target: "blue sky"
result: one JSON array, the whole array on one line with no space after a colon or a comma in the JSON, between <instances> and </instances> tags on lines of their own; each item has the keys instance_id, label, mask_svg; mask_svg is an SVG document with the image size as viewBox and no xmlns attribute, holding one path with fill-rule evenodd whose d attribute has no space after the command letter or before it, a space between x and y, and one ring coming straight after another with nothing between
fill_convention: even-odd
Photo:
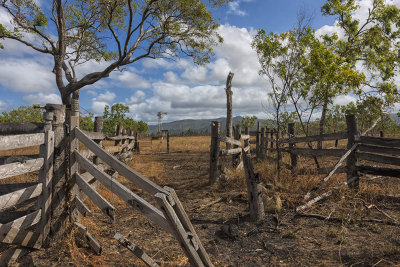
<instances>
[{"instance_id":1,"label":"blue sky","mask_svg":"<svg viewBox=\"0 0 400 267\"><path fill-rule=\"evenodd\" d=\"M267 115L265 107L269 83L257 74L259 67L255 53L251 48L250 44L257 29L263 28L268 32L282 32L292 28L296 25L297 13L301 8L314 15L313 27L322 32L333 30L334 19L330 17L323 17L319 11L325 0L234 0L226 7L213 11L221 25L218 31L225 41L222 45L215 47L215 57L206 66L195 66L190 59L185 58L172 62L162 59L154 60L146 59L129 66L122 72L113 72L110 77L81 90L80 99L82 115L89 111L101 115L105 104L122 103L130 107L130 115L135 119L155 123L157 119L156 115L158 111L168 112L165 121L184 119L213 118L224 116L226 111L224 86L227 74L231 71L236 73L232 82L233 90L233 102L234 115L255 115L264 119ZM53 103L60 102L54 76L51 72L53 64L52 58L35 52L20 44L9 40L3 42L5 49L0 51L0 111L6 111L22 105ZM82 74L101 69L104 65L88 61L78 72ZM0 9L0 23L6 24L8 19L3 10ZM351 97L337 100L339 103L351 101ZM361 0L361 4L366 5L372 0ZM47 2L40 0L41 5Z\"/></svg>"}]
</instances>

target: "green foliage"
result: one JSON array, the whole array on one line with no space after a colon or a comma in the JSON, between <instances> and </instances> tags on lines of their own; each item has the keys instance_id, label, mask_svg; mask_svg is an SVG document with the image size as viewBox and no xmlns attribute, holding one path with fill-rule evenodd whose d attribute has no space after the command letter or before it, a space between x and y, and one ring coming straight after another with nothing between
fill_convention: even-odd
<instances>
[{"instance_id":1,"label":"green foliage","mask_svg":"<svg viewBox=\"0 0 400 267\"><path fill-rule=\"evenodd\" d=\"M67 104L72 93L87 85L92 84L107 76L114 70L145 58L173 57L187 56L192 58L194 62L200 64L207 63L213 55L213 47L223 41L221 37L217 32L218 24L212 15L211 9L226 4L230 0L152 0L140 1L130 0L100 1L94 0L48 1L47 6L53 7L51 12L45 11L32 0L18 0L14 1L0 1L0 8L13 18L12 25L0 25L0 39L9 38L20 42L39 52L54 56L54 72L63 103ZM103 70L87 74L81 77L76 77L79 72L75 69L89 60L106 61L107 66Z\"/></svg>"},{"instance_id":2,"label":"green foliage","mask_svg":"<svg viewBox=\"0 0 400 267\"><path fill-rule=\"evenodd\" d=\"M368 86L372 86L373 90L361 90L357 93L369 96L379 96L383 98L386 106L390 105L400 99L399 93L395 83L394 77L399 70L400 56L399 44L400 30L400 10L396 6L388 4L381 0L375 0L367 16L361 21L357 20L353 15L355 11L359 9L358 1L350 0L328 0L321 8L322 14L336 17L338 26L343 29L344 34L344 38L340 39L337 34L324 36L325 41L331 44L331 47L337 55L345 58L348 63L354 64L360 61L368 71L367 76L368 80L363 83Z\"/></svg>"},{"instance_id":3,"label":"green foliage","mask_svg":"<svg viewBox=\"0 0 400 267\"><path fill-rule=\"evenodd\" d=\"M2 112L0 116L0 122L44 122L42 109L36 108L34 107L36 106L21 106L16 109L12 110L8 112Z\"/></svg>"},{"instance_id":4,"label":"green foliage","mask_svg":"<svg viewBox=\"0 0 400 267\"><path fill-rule=\"evenodd\" d=\"M148 124L142 121L137 122L131 118L126 116L129 111L129 107L124 105L121 103L117 103L111 106L105 105L103 117L104 118L103 125L103 132L110 136L114 134L115 127L118 125L122 125L124 129L129 130L133 130L141 134L146 134L149 130Z\"/></svg>"},{"instance_id":5,"label":"green foliage","mask_svg":"<svg viewBox=\"0 0 400 267\"><path fill-rule=\"evenodd\" d=\"M88 116L80 116L79 120L80 120L79 124L79 128L88 131L93 131L94 127L94 114L90 112Z\"/></svg>"},{"instance_id":6,"label":"green foliage","mask_svg":"<svg viewBox=\"0 0 400 267\"><path fill-rule=\"evenodd\" d=\"M253 115L254 116L244 116L240 122L239 123L239 124L242 128L243 129L247 127L250 129L254 127L255 125L256 120L257 122L257 117Z\"/></svg>"}]
</instances>

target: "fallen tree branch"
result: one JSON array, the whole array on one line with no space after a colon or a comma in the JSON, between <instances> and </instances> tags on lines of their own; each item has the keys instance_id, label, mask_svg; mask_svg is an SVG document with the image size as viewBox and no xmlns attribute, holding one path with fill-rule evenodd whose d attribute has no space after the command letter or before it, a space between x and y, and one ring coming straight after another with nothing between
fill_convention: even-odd
<instances>
[{"instance_id":1,"label":"fallen tree branch","mask_svg":"<svg viewBox=\"0 0 400 267\"><path fill-rule=\"evenodd\" d=\"M314 198L303 205L300 206L296 208L296 212L299 212L310 207L321 200L326 198L333 194L333 190L334 190L338 189L343 186L347 185L350 183L351 183L357 179L359 178L355 176L356 177L353 177L347 181L339 184L333 187L333 189L319 196Z\"/></svg>"},{"instance_id":2,"label":"fallen tree branch","mask_svg":"<svg viewBox=\"0 0 400 267\"><path fill-rule=\"evenodd\" d=\"M325 177L312 189L304 196L304 199L307 200L312 197L315 192L327 181L331 178L331 177L350 155L358 146L358 143L355 143L339 160L335 165L333 169L329 172L329 174ZM378 118L370 128L361 133L361 137L365 135L374 128L381 118Z\"/></svg>"}]
</instances>

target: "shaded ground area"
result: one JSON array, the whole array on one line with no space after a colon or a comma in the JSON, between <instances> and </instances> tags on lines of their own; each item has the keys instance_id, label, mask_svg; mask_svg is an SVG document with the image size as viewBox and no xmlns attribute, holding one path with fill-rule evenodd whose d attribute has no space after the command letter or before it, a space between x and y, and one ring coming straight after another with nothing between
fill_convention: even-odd
<instances>
[{"instance_id":1,"label":"shaded ground area","mask_svg":"<svg viewBox=\"0 0 400 267\"><path fill-rule=\"evenodd\" d=\"M142 154L134 156L133 160L128 163L131 167L162 186L167 185L175 189L215 266L394 266L400 264L400 227L389 223L400 219L400 204L393 199L382 200L380 195L393 195L399 192L399 181L393 178L377 178L361 183L359 192L343 189L306 212L319 218L305 217L296 215L294 209L301 201L305 193L315 185L322 176L311 174L293 177L288 170L283 170L277 184L277 193L283 204L282 212L269 212L260 223L248 222L247 196L243 171L229 169L219 182L212 187L208 186L209 146L209 137L171 137L171 154L165 154L165 143L153 143L152 147L142 147ZM104 188L99 190L117 209L115 222L100 212L90 201L85 202L91 207L93 214L83 219L82 223L103 246L103 253L99 257L93 253L74 230L49 248L32 253L32 257L37 265L48 266L122 266L143 265L128 250L118 244L112 237L116 231L121 233L134 242L156 259L181 264L187 261L176 240L170 235L165 233ZM254 160L256 171L261 173L263 183L268 188L264 191L266 204L274 206L274 193L269 187L276 175L273 163ZM156 204L152 198L120 177L119 180L151 203ZM344 181L345 177L342 173L327 183L326 188ZM300 166L313 168L311 160L302 160ZM230 167L230 157L226 157L224 162L226 167ZM326 158L326 166L330 166L336 161ZM372 222L371 219L383 221L380 223ZM329 218L325 220L317 216Z\"/></svg>"}]
</instances>

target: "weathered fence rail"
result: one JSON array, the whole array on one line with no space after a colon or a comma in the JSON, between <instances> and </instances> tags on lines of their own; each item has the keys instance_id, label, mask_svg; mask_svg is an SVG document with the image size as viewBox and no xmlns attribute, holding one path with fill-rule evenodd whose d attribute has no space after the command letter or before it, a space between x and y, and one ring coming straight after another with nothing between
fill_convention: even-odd
<instances>
[{"instance_id":1,"label":"weathered fence rail","mask_svg":"<svg viewBox=\"0 0 400 267\"><path fill-rule=\"evenodd\" d=\"M5 179L10 180L10 178L28 173L39 171L37 182L8 183L0 185L0 212L1 216L0 233L0 243L17 245L17 247L12 247L3 252L0 258L0 265L4 266L8 264L19 256L27 253L31 247L37 249L43 245L48 237L50 230L50 220L52 196L53 161L54 139L54 133L51 126L53 114L49 112L44 115L46 123L38 124L22 123L12 124L10 123L0 124L0 151L17 149L35 146L40 146L38 156L12 156L5 158L0 167L0 179Z\"/></svg>"}]
</instances>

